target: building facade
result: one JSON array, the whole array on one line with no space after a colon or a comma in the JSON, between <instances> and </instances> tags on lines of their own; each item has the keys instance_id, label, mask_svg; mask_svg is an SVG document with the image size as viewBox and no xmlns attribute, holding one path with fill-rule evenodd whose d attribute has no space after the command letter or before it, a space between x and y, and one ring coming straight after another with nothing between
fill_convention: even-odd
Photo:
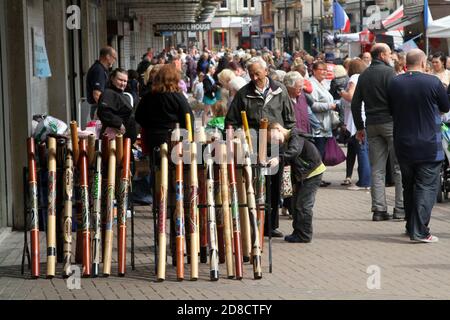
<instances>
[{"instance_id":1,"label":"building facade","mask_svg":"<svg viewBox=\"0 0 450 320\"><path fill-rule=\"evenodd\" d=\"M211 29L208 34L209 46L217 50L221 49L222 47L235 49L239 47L245 48L261 48L261 42L260 32L261 26L261 4L259 0L223 0L218 6L217 10L214 17L211 22Z\"/></svg>"}]
</instances>

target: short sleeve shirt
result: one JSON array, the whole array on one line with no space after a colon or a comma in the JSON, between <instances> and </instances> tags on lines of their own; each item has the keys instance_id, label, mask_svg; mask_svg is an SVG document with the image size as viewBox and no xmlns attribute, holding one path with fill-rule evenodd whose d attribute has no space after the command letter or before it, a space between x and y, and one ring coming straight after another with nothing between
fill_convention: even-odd
<instances>
[{"instance_id":1,"label":"short sleeve shirt","mask_svg":"<svg viewBox=\"0 0 450 320\"><path fill-rule=\"evenodd\" d=\"M93 96L93 91L96 90L103 92L105 91L107 85L109 73L107 69L97 60L91 67L87 73L86 84L87 99L88 103L92 104L96 103Z\"/></svg>"}]
</instances>

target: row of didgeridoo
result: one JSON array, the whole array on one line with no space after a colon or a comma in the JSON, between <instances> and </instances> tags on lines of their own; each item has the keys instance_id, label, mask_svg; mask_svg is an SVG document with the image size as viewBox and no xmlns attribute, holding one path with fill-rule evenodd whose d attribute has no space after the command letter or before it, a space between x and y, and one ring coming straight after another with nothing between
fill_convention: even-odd
<instances>
[{"instance_id":1,"label":"row of didgeridoo","mask_svg":"<svg viewBox=\"0 0 450 320\"><path fill-rule=\"evenodd\" d=\"M265 178L263 172L252 167L251 156L253 150L247 118L244 111L242 115L244 134L237 134L236 138L231 126L227 128L226 142L214 139L214 134L207 140L204 128L196 129L196 136L193 140L190 115L186 115L188 138L184 143L184 159L183 155L183 143L178 123L172 135L170 148L166 143L160 146L160 156L161 162L156 174L156 179L157 241L156 279L163 282L166 278L167 242L166 220L168 216L168 208L174 208L172 223L171 241L172 261L176 269L177 280L181 281L185 278L184 265L184 256L186 255L190 264L190 280L197 280L199 276L199 262L207 263L209 255L209 276L212 281L219 280L219 263L226 263L226 273L228 278L243 279L243 263L250 261L253 265L254 279L262 279L262 268L261 263L265 207ZM267 136L260 135L260 145L258 157L260 163L265 163ZM175 204L168 207L169 176L173 179L175 187ZM198 152L203 153L205 165L201 167L197 162ZM183 185L189 186L188 198L185 206ZM189 181L184 181L183 168L190 171ZM268 123L267 119L261 119L260 128L267 129ZM243 156L243 166L236 166L238 154ZM182 163L186 157L190 159L189 164ZM220 159L219 164L214 165L214 159ZM258 187L255 195L254 181ZM189 212L185 215L184 208L188 208ZM168 165L172 159L174 167ZM185 155L188 148L189 158ZM199 146L204 146L205 151Z\"/></svg>"},{"instance_id":2,"label":"row of didgeridoo","mask_svg":"<svg viewBox=\"0 0 450 320\"><path fill-rule=\"evenodd\" d=\"M62 276L66 278L72 274L72 255L73 250L72 231L72 212L74 197L79 199L76 208L77 229L75 263L82 264L82 277L97 277L100 273L100 263L103 259L103 276L111 275L114 217L117 216L118 236L118 276L124 276L126 271L126 224L130 178L131 141L119 133L113 140L104 135L101 140L97 140L93 134L86 138L78 137L77 122L70 122L71 133L70 137L48 137L47 142L39 145L39 160L41 170L47 169L48 175L47 238L47 278L56 277L56 266L58 262L63 264ZM30 223L31 243L31 276L37 279L40 275L40 264L38 198L38 187L35 140L29 137L27 141L28 157L28 176L31 219ZM78 197L74 196L78 191Z\"/></svg>"}]
</instances>

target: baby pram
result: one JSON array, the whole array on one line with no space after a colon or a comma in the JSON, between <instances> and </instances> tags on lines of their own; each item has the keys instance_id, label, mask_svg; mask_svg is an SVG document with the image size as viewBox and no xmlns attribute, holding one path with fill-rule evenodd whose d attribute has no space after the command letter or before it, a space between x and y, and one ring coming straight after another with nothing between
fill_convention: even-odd
<instances>
[{"instance_id":1,"label":"baby pram","mask_svg":"<svg viewBox=\"0 0 450 320\"><path fill-rule=\"evenodd\" d=\"M444 151L445 158L442 164L440 175L440 187L437 198L437 202L441 203L444 199L448 200L448 195L450 191L450 132L450 124L443 123L441 127L442 137L443 135L442 143Z\"/></svg>"}]
</instances>

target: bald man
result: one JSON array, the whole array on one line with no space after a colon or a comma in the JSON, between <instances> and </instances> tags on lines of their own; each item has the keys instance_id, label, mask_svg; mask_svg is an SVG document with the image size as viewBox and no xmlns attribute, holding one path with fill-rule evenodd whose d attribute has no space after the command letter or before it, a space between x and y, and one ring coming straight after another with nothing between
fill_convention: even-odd
<instances>
[{"instance_id":1,"label":"bald man","mask_svg":"<svg viewBox=\"0 0 450 320\"><path fill-rule=\"evenodd\" d=\"M95 118L97 107L98 102L101 95L105 90L107 86L109 78L109 71L113 66L117 59L117 54L114 48L108 46L101 49L100 52L99 59L92 65L88 71L86 78L86 83L87 101L91 106L91 111L90 115L92 120Z\"/></svg>"},{"instance_id":2,"label":"bald man","mask_svg":"<svg viewBox=\"0 0 450 320\"><path fill-rule=\"evenodd\" d=\"M380 43L373 46L371 51L372 61L371 65L360 76L353 97L351 107L355 125L357 129L356 137L360 142L369 144L369 155L372 179L371 192L372 205L371 209L373 213L372 220L377 221L388 220L392 217L388 212L388 208L386 200L385 187L386 166L388 159L388 154L391 158L395 184L395 190L394 219L404 219L403 197L402 193L401 176L400 168L394 153L393 134L393 123L390 111L387 93L387 89L395 74L390 47L386 44ZM362 116L362 108L364 102L366 119L364 123Z\"/></svg>"},{"instance_id":3,"label":"bald man","mask_svg":"<svg viewBox=\"0 0 450 320\"><path fill-rule=\"evenodd\" d=\"M432 75L424 74L427 62L425 53L419 49L414 49L407 53L406 61L408 71L392 80L388 88L388 95L394 123L394 142L396 154L400 165L403 180L405 212L406 216L406 233L411 240L429 243L439 241L436 236L431 235L429 225L432 209L436 200L437 193L440 187L439 180L439 175L444 155L440 126L441 122L441 114L449 111L450 103L445 90L438 78Z\"/></svg>"}]
</instances>

